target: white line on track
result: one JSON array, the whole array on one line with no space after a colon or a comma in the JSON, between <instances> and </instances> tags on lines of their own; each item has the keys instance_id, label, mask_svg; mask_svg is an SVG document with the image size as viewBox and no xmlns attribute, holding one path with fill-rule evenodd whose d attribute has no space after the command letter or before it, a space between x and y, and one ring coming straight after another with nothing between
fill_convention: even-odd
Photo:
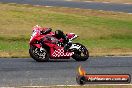
<instances>
[{"instance_id":1,"label":"white line on track","mask_svg":"<svg viewBox=\"0 0 132 88\"><path fill-rule=\"evenodd\" d=\"M131 5L132 3L122 3L125 4Z\"/></svg>"},{"instance_id":2,"label":"white line on track","mask_svg":"<svg viewBox=\"0 0 132 88\"><path fill-rule=\"evenodd\" d=\"M93 3L97 3L94 1L79 1L82 2L86 2ZM123 4L132 5L132 3L115 3L117 4ZM97 2L100 3L105 3L108 4L113 3L115 2ZM68 1L75 1L73 0L65 0Z\"/></svg>"},{"instance_id":3,"label":"white line on track","mask_svg":"<svg viewBox=\"0 0 132 88\"><path fill-rule=\"evenodd\" d=\"M101 3L109 4L111 2L98 2Z\"/></svg>"},{"instance_id":4,"label":"white line on track","mask_svg":"<svg viewBox=\"0 0 132 88\"><path fill-rule=\"evenodd\" d=\"M132 13L123 12L115 11L109 11L107 12L111 12L115 13L113 12L119 13L123 13L130 14L131 16ZM104 10L96 10L99 11L106 11ZM88 10L92 10L94 9L90 9Z\"/></svg>"},{"instance_id":5,"label":"white line on track","mask_svg":"<svg viewBox=\"0 0 132 88\"><path fill-rule=\"evenodd\" d=\"M0 87L1 88L16 88L14 87Z\"/></svg>"},{"instance_id":6,"label":"white line on track","mask_svg":"<svg viewBox=\"0 0 132 88\"><path fill-rule=\"evenodd\" d=\"M79 85L54 85L50 86L22 86L22 88L32 88L37 87L42 88L43 87L47 88L54 87L66 87L64 86L68 87L81 86ZM88 84L86 85L82 85L85 86L132 86L132 84Z\"/></svg>"},{"instance_id":7,"label":"white line on track","mask_svg":"<svg viewBox=\"0 0 132 88\"><path fill-rule=\"evenodd\" d=\"M68 1L74 1L72 0L65 0Z\"/></svg>"},{"instance_id":8,"label":"white line on track","mask_svg":"<svg viewBox=\"0 0 132 88\"><path fill-rule=\"evenodd\" d=\"M108 12L113 12L122 13L126 13L132 15L132 13L122 12L114 11L110 11ZM49 5L43 7L48 7L46 8L51 7L56 7L54 6L47 6ZM92 1L83 1L86 2L94 2ZM41 5L32 5L35 6L43 6ZM68 7L60 7L63 8L70 8ZM76 9L83 9L81 8L73 8ZM96 10L99 11L106 11L104 10ZM72 0L66 0L69 1L74 1ZM25 5L30 5L28 4L22 4ZM87 9L90 10L95 10L93 9ZM105 3L106 3L106 2L105 1ZM130 4L130 3L129 2L129 4ZM131 2L131 4L132 4L132 3Z\"/></svg>"},{"instance_id":9,"label":"white line on track","mask_svg":"<svg viewBox=\"0 0 132 88\"><path fill-rule=\"evenodd\" d=\"M110 12L115 12L120 13L124 13L132 15L132 13L121 12L115 11L107 11ZM43 6L48 8L49 7L55 7L53 6ZM42 6L40 5L32 5L35 6ZM68 7L60 7L63 8L70 8ZM83 9L81 8L73 8L76 9ZM99 11L106 11L104 10L96 10ZM94 10L92 9L87 9L90 10ZM24 4L27 5L29 4ZM132 56L131 55L131 57L132 57Z\"/></svg>"},{"instance_id":10,"label":"white line on track","mask_svg":"<svg viewBox=\"0 0 132 88\"><path fill-rule=\"evenodd\" d=\"M131 15L132 13L127 13Z\"/></svg>"}]
</instances>

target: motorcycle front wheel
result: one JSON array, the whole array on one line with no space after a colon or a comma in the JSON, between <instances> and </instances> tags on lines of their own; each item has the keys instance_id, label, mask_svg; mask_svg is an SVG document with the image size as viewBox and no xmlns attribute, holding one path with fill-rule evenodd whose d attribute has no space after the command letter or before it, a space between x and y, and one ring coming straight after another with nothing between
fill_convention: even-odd
<instances>
[{"instance_id":1,"label":"motorcycle front wheel","mask_svg":"<svg viewBox=\"0 0 132 88\"><path fill-rule=\"evenodd\" d=\"M38 62L42 62L49 61L49 54L45 48L43 48L41 49L34 46L30 46L29 53L30 55L34 60Z\"/></svg>"},{"instance_id":2,"label":"motorcycle front wheel","mask_svg":"<svg viewBox=\"0 0 132 88\"><path fill-rule=\"evenodd\" d=\"M79 49L74 51L74 55L71 57L77 61L86 61L89 57L89 52L87 48L81 44L77 43L76 44L77 46L81 46Z\"/></svg>"}]
</instances>

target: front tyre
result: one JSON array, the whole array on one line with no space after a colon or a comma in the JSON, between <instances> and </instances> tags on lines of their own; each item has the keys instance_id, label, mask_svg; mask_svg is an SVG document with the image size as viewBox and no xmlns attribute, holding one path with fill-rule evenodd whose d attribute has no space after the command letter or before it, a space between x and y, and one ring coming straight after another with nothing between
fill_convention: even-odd
<instances>
[{"instance_id":1,"label":"front tyre","mask_svg":"<svg viewBox=\"0 0 132 88\"><path fill-rule=\"evenodd\" d=\"M41 49L34 46L30 46L29 53L32 58L38 62L42 62L49 61L49 54L46 49L42 48Z\"/></svg>"},{"instance_id":2,"label":"front tyre","mask_svg":"<svg viewBox=\"0 0 132 88\"><path fill-rule=\"evenodd\" d=\"M79 49L75 49L74 51L74 55L71 57L77 61L86 61L89 57L89 53L86 47L81 44L77 43L76 44L77 46L81 46L80 47Z\"/></svg>"}]
</instances>

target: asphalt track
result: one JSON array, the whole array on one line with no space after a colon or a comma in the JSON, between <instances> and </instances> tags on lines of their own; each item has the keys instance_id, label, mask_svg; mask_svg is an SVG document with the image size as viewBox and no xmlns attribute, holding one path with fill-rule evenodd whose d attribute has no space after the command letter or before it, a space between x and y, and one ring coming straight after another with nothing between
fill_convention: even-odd
<instances>
[{"instance_id":1,"label":"asphalt track","mask_svg":"<svg viewBox=\"0 0 132 88\"><path fill-rule=\"evenodd\" d=\"M70 60L64 60L45 62L41 63L37 62L30 58L8 58L0 58L0 87L5 86L37 86L56 85L75 85L77 84L75 78L76 80L76 72L79 65L80 65L86 70L88 74L92 73L95 74L99 73L100 74L121 74L123 73L132 75L132 57L90 57L87 61L83 62L77 62L72 59Z\"/></svg>"},{"instance_id":2,"label":"asphalt track","mask_svg":"<svg viewBox=\"0 0 132 88\"><path fill-rule=\"evenodd\" d=\"M71 1L59 0L0 0L0 2L9 3L14 3L25 4L40 5L47 6L51 6L66 7L78 8L89 9L101 10L110 11L114 11L121 12L132 13L132 4L117 4L111 3L113 4L94 2L75 2Z\"/></svg>"}]
</instances>

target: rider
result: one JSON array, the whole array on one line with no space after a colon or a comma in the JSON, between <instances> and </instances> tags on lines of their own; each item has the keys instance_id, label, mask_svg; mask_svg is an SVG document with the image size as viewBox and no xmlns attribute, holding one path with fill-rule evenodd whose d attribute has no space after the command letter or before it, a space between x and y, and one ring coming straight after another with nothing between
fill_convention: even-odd
<instances>
[{"instance_id":1,"label":"rider","mask_svg":"<svg viewBox=\"0 0 132 88\"><path fill-rule=\"evenodd\" d=\"M66 51L70 48L71 44L69 41L69 40L63 32L62 30L57 30L53 33L55 33L55 37L59 39L63 38L61 39L63 39L64 51ZM45 33L46 30L53 30L50 28L42 28L41 34L42 32L42 34Z\"/></svg>"},{"instance_id":2,"label":"rider","mask_svg":"<svg viewBox=\"0 0 132 88\"><path fill-rule=\"evenodd\" d=\"M61 39L61 37L64 41L62 42L65 44L69 42L69 40L63 32L63 31L60 30L56 30L55 33L56 38Z\"/></svg>"},{"instance_id":3,"label":"rider","mask_svg":"<svg viewBox=\"0 0 132 88\"><path fill-rule=\"evenodd\" d=\"M63 40L64 48L65 51L69 49L67 48L70 48L71 44L69 41L69 40L63 32L62 30L56 30L55 33L56 38L61 39L61 37L64 41Z\"/></svg>"}]
</instances>

